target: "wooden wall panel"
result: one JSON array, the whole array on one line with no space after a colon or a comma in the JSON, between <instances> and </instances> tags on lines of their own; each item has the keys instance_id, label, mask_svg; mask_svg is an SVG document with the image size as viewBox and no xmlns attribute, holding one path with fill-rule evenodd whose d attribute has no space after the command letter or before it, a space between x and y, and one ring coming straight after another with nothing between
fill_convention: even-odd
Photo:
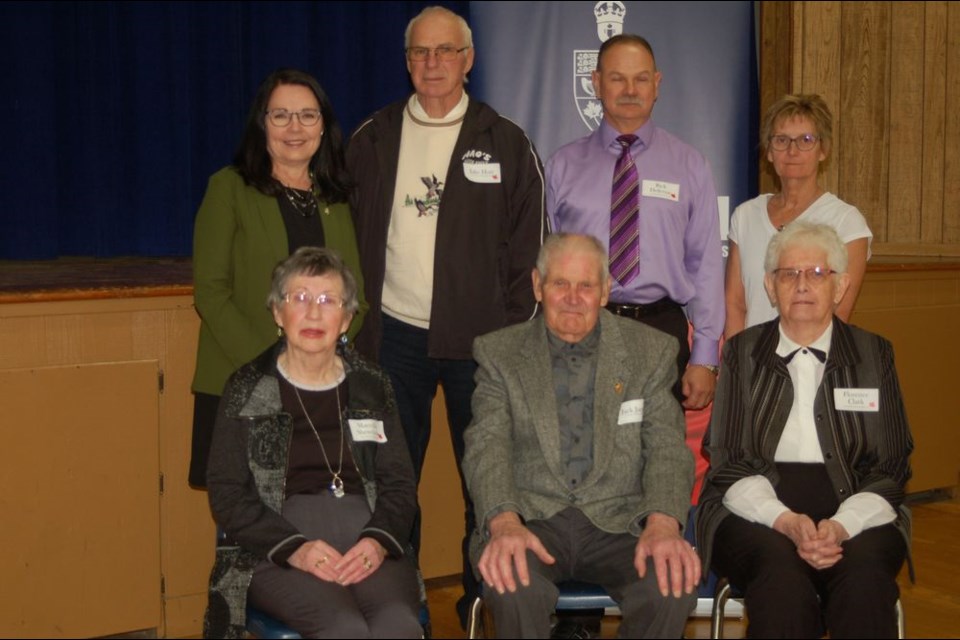
<instances>
[{"instance_id":1,"label":"wooden wall panel","mask_svg":"<svg viewBox=\"0 0 960 640\"><path fill-rule=\"evenodd\" d=\"M945 92L944 155L944 189L943 242L956 246L960 245L960 4L949 2L947 8L947 42L945 66L946 71Z\"/></svg>"},{"instance_id":2,"label":"wooden wall panel","mask_svg":"<svg viewBox=\"0 0 960 640\"><path fill-rule=\"evenodd\" d=\"M835 135L840 152L835 156L839 171L838 195L843 199L856 205L865 216L874 234L874 242L886 241L888 162L888 152L890 124L887 106L888 51L889 45L890 3L863 2L844 4L842 13L841 80L841 99L838 119L841 124L839 136Z\"/></svg>"},{"instance_id":3,"label":"wooden wall panel","mask_svg":"<svg viewBox=\"0 0 960 640\"><path fill-rule=\"evenodd\" d=\"M157 628L161 620L161 581L157 437L158 425L157 360L85 365L72 365L0 371L0 401L9 427L4 433L8 453L0 470L0 503L8 516L0 558L0 571L6 588L0 602L0 636L45 638L98 636Z\"/></svg>"},{"instance_id":4,"label":"wooden wall panel","mask_svg":"<svg viewBox=\"0 0 960 640\"><path fill-rule=\"evenodd\" d=\"M820 93L834 114L839 113L841 102L841 78L838 72L841 60L841 14L841 2L798 2L801 18L794 23L799 24L802 31L800 48L802 52L797 61L801 66L801 82L794 90L804 93ZM822 177L823 185L828 191L837 192L839 169L837 160L844 156L835 155L827 164ZM838 141L843 132L842 122L835 120L834 139Z\"/></svg>"},{"instance_id":5,"label":"wooden wall panel","mask_svg":"<svg viewBox=\"0 0 960 640\"><path fill-rule=\"evenodd\" d=\"M947 8L945 2L925 2L925 31L923 39L924 50L922 70L923 76L923 93L925 110L921 121L923 133L922 142L922 197L920 241L925 244L943 243L942 223L943 219L944 155L944 129L946 85L946 60ZM896 92L891 96L900 97Z\"/></svg>"},{"instance_id":6,"label":"wooden wall panel","mask_svg":"<svg viewBox=\"0 0 960 640\"><path fill-rule=\"evenodd\" d=\"M907 487L908 492L920 492L938 488L955 486L960 480L960 434L943 399L956 396L956 376L953 363L960 359L960 341L955 338L955 328L960 325L960 273L956 270L934 270L911 269L878 272L869 269L851 323L885 336L893 343L898 375L915 446L911 459L913 476Z\"/></svg>"},{"instance_id":7,"label":"wooden wall panel","mask_svg":"<svg viewBox=\"0 0 960 640\"><path fill-rule=\"evenodd\" d=\"M761 112L770 105L771 95L783 88L782 76L790 75L792 93L819 93L834 112L834 150L822 176L822 186L860 208L874 232L873 255L960 257L960 5L948 2L795 2L761 2L761 36ZM789 72L777 68L769 58L782 55L781 30L789 23L791 47ZM776 183L764 172L760 184L766 191Z\"/></svg>"},{"instance_id":8,"label":"wooden wall panel","mask_svg":"<svg viewBox=\"0 0 960 640\"><path fill-rule=\"evenodd\" d=\"M924 5L919 2L900 2L893 5L891 11L891 37L894 53L891 57L889 85L890 93L900 98L890 102L890 129L889 152L891 167L888 188L888 204L887 237L899 238L902 242L918 242L920 237L921 190L923 185L923 136L924 108L925 92L916 90L916 61L924 56Z\"/></svg>"},{"instance_id":9,"label":"wooden wall panel","mask_svg":"<svg viewBox=\"0 0 960 640\"><path fill-rule=\"evenodd\" d=\"M793 10L791 2L763 2L759 7L760 29L759 73L760 81L760 120L756 124L758 131L764 115L772 104L787 94L793 93ZM772 193L778 190L777 178L770 164L760 157L759 193Z\"/></svg>"},{"instance_id":10,"label":"wooden wall panel","mask_svg":"<svg viewBox=\"0 0 960 640\"><path fill-rule=\"evenodd\" d=\"M161 407L160 457L164 476L164 491L161 497L161 525L163 532L161 554L164 559L165 595L165 637L187 637L195 635L201 627L207 600L206 587L214 559L215 529L209 509L206 492L190 488L186 482L191 451L193 397L190 390L194 369L199 326L199 318L191 305L165 311L162 330L164 349L164 389Z\"/></svg>"},{"instance_id":11,"label":"wooden wall panel","mask_svg":"<svg viewBox=\"0 0 960 640\"><path fill-rule=\"evenodd\" d=\"M145 626L156 627L159 637L199 637L206 600L206 587L213 558L214 530L205 492L188 488L186 481L189 458L193 402L189 388L193 372L199 322L190 296L153 297L0 304L0 377L9 369L93 365L116 365L130 361L152 361L150 383L153 411L153 447L159 446L159 471L164 477L164 492L159 496L156 461L150 475L150 488L154 497L154 513L159 499L159 524L155 517L151 526L157 534L149 550L142 544L136 548L158 562L166 586L161 600L158 571L150 575L155 593L151 606L163 612ZM122 625L111 630L96 626L78 628L70 635L100 635L139 628L118 621L130 617L90 610L87 616ZM97 414L119 432L140 421L138 412L126 407L113 419L104 412ZM164 391L157 396L157 369L164 372ZM132 608L107 595L102 599L112 607ZM151 599L137 596L147 605Z\"/></svg>"}]
</instances>

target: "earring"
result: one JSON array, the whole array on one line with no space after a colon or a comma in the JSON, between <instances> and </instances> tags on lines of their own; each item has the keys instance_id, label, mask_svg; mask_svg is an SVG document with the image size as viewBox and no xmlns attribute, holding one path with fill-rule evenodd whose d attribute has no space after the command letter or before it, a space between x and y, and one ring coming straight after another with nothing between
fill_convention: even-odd
<instances>
[{"instance_id":1,"label":"earring","mask_svg":"<svg viewBox=\"0 0 960 640\"><path fill-rule=\"evenodd\" d=\"M339 340L340 344L344 346L346 346L348 342L348 337L346 333L340 335Z\"/></svg>"},{"instance_id":2,"label":"earring","mask_svg":"<svg viewBox=\"0 0 960 640\"><path fill-rule=\"evenodd\" d=\"M281 327L279 324L277 327L277 333L278 337L283 337L284 334L282 325Z\"/></svg>"}]
</instances>

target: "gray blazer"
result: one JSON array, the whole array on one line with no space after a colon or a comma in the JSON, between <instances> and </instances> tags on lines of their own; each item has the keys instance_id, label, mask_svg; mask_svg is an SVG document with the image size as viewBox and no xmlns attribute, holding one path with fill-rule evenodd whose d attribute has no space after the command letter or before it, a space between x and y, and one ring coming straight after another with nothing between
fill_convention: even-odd
<instances>
[{"instance_id":1,"label":"gray blazer","mask_svg":"<svg viewBox=\"0 0 960 640\"><path fill-rule=\"evenodd\" d=\"M478 527L471 545L474 557L487 536L486 521L502 511L516 511L524 520L545 519L570 506L578 508L599 528L607 532L640 534L643 519L652 512L665 513L685 525L693 482L693 457L685 443L685 424L681 409L670 390L676 376L676 339L633 320L600 311L601 338L594 394L594 466L580 487L572 491L565 482L561 461L559 426L546 328L542 317L476 338L473 353L479 365L473 399L473 421L465 433L466 449L462 467L478 518ZM620 420L625 402L643 400L642 420Z\"/></svg>"}]
</instances>

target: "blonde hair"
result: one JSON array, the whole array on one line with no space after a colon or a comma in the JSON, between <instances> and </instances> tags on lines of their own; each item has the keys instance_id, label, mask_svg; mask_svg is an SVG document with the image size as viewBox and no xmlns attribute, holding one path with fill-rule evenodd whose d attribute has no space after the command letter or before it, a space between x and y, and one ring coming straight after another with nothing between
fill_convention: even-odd
<instances>
[{"instance_id":1,"label":"blonde hair","mask_svg":"<svg viewBox=\"0 0 960 640\"><path fill-rule=\"evenodd\" d=\"M765 157L769 149L769 143L776 125L783 121L799 117L809 119L815 127L822 151L828 156L832 146L832 134L833 120L831 111L821 96L817 94L788 94L781 98L768 109L763 119L760 131L760 142Z\"/></svg>"}]
</instances>

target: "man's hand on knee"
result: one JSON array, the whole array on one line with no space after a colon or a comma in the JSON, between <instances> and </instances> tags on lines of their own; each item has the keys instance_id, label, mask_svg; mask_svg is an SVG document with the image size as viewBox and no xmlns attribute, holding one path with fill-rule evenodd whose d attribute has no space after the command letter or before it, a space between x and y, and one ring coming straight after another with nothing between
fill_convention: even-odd
<instances>
[{"instance_id":1,"label":"man's hand on knee","mask_svg":"<svg viewBox=\"0 0 960 640\"><path fill-rule=\"evenodd\" d=\"M514 572L523 586L529 586L530 578L526 555L528 550L533 552L544 564L553 564L555 560L542 544L538 537L523 525L518 515L514 512L503 512L492 518L489 523L491 538L482 552L478 567L485 582L502 594L507 591L515 592L517 588Z\"/></svg>"},{"instance_id":2,"label":"man's hand on knee","mask_svg":"<svg viewBox=\"0 0 960 640\"><path fill-rule=\"evenodd\" d=\"M672 593L674 597L681 597L682 593L692 594L701 576L701 561L694 548L681 536L677 520L664 514L654 513L647 517L646 525L637 542L635 557L635 566L641 579L646 575L647 558L652 558L660 592L665 597Z\"/></svg>"}]
</instances>

